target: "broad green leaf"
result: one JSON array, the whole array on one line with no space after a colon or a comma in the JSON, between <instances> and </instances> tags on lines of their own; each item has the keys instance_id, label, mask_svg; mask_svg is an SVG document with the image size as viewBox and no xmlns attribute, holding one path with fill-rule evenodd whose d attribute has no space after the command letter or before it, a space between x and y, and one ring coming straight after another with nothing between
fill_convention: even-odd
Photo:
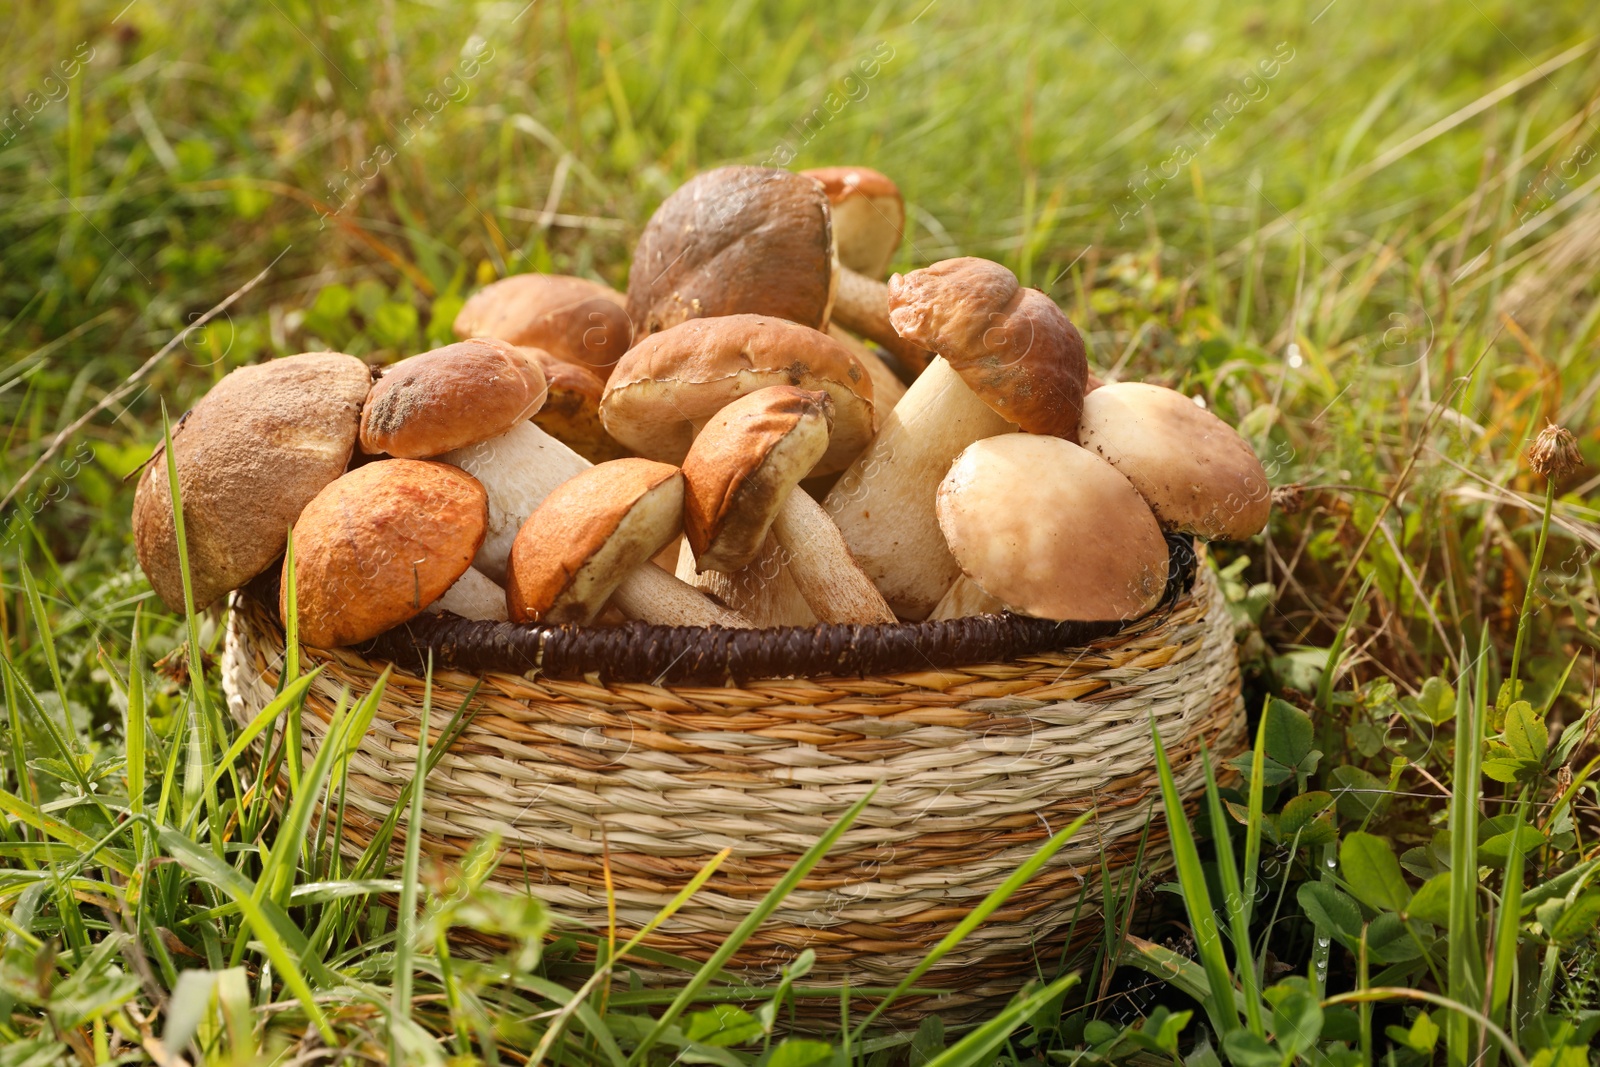
<instances>
[{"instance_id":1,"label":"broad green leaf","mask_svg":"<svg viewBox=\"0 0 1600 1067\"><path fill-rule=\"evenodd\" d=\"M1523 825L1519 829L1493 835L1483 842L1479 850L1479 858L1484 864L1492 866L1504 866L1514 849L1519 852L1525 853L1544 844L1544 835L1536 827Z\"/></svg>"},{"instance_id":2,"label":"broad green leaf","mask_svg":"<svg viewBox=\"0 0 1600 1067\"><path fill-rule=\"evenodd\" d=\"M761 1023L747 1012L731 1004L716 1004L709 1009L691 1014L685 1032L688 1040L717 1047L729 1047L748 1043L760 1037L762 1033Z\"/></svg>"},{"instance_id":3,"label":"broad green leaf","mask_svg":"<svg viewBox=\"0 0 1600 1067\"><path fill-rule=\"evenodd\" d=\"M1431 677L1424 682L1417 700L1418 709L1433 725L1441 725L1452 720L1455 714L1455 693L1451 686L1438 677Z\"/></svg>"},{"instance_id":4,"label":"broad green leaf","mask_svg":"<svg viewBox=\"0 0 1600 1067\"><path fill-rule=\"evenodd\" d=\"M834 1047L823 1041L796 1038L788 1038L775 1047L765 1061L765 1067L809 1067L829 1060L834 1054ZM913 1059L911 1067L920 1067L919 1061ZM917 1045L913 1042L914 1052Z\"/></svg>"},{"instance_id":5,"label":"broad green leaf","mask_svg":"<svg viewBox=\"0 0 1600 1067\"><path fill-rule=\"evenodd\" d=\"M1360 910L1355 900L1329 883L1319 881L1301 883L1296 896L1303 910L1317 928L1351 943L1359 939L1362 923Z\"/></svg>"},{"instance_id":6,"label":"broad green leaf","mask_svg":"<svg viewBox=\"0 0 1600 1067\"><path fill-rule=\"evenodd\" d=\"M1399 1044L1415 1052L1426 1055L1432 1053L1440 1033L1439 1027L1433 1021L1427 1012L1423 1010L1417 1017L1409 1029L1392 1025L1385 1028L1386 1035Z\"/></svg>"},{"instance_id":7,"label":"broad green leaf","mask_svg":"<svg viewBox=\"0 0 1600 1067\"><path fill-rule=\"evenodd\" d=\"M1315 1046L1321 1034L1323 1023L1323 1009L1304 978L1295 978L1273 987L1264 994L1273 1005L1272 1022L1273 1038L1284 1057L1288 1058Z\"/></svg>"},{"instance_id":8,"label":"broad green leaf","mask_svg":"<svg viewBox=\"0 0 1600 1067\"><path fill-rule=\"evenodd\" d=\"M1386 840L1369 833L1357 831L1346 836L1340 847L1340 868L1342 877L1355 896L1374 910L1400 912L1405 910L1412 896L1391 846Z\"/></svg>"},{"instance_id":9,"label":"broad green leaf","mask_svg":"<svg viewBox=\"0 0 1600 1067\"><path fill-rule=\"evenodd\" d=\"M1426 921L1446 931L1449 926L1449 909L1451 876L1449 872L1444 872L1427 879L1413 896L1407 908L1407 913L1410 917Z\"/></svg>"},{"instance_id":10,"label":"broad green leaf","mask_svg":"<svg viewBox=\"0 0 1600 1067\"><path fill-rule=\"evenodd\" d=\"M1400 963L1418 958L1423 951L1407 929L1406 923L1395 912L1383 911L1368 926L1367 935L1369 952L1373 959L1382 963Z\"/></svg>"},{"instance_id":11,"label":"broad green leaf","mask_svg":"<svg viewBox=\"0 0 1600 1067\"><path fill-rule=\"evenodd\" d=\"M1539 768L1539 764L1519 758L1505 757L1485 759L1482 770L1485 776L1495 781L1508 784L1531 778Z\"/></svg>"},{"instance_id":12,"label":"broad green leaf","mask_svg":"<svg viewBox=\"0 0 1600 1067\"><path fill-rule=\"evenodd\" d=\"M1223 1047L1230 1062L1236 1067L1280 1067L1287 1059L1262 1038L1243 1028L1237 1028L1224 1035Z\"/></svg>"},{"instance_id":13,"label":"broad green leaf","mask_svg":"<svg viewBox=\"0 0 1600 1067\"><path fill-rule=\"evenodd\" d=\"M1315 847L1333 843L1337 835L1331 819L1334 802L1332 794L1322 791L1314 791L1294 797L1285 804L1278 820L1277 828L1281 841L1286 844L1298 841L1298 847Z\"/></svg>"},{"instance_id":14,"label":"broad green leaf","mask_svg":"<svg viewBox=\"0 0 1600 1067\"><path fill-rule=\"evenodd\" d=\"M1285 767L1303 774L1313 772L1321 755L1314 748L1314 729L1310 718L1307 714L1286 701L1274 698L1268 702L1264 727L1266 754Z\"/></svg>"},{"instance_id":15,"label":"broad green leaf","mask_svg":"<svg viewBox=\"0 0 1600 1067\"><path fill-rule=\"evenodd\" d=\"M1548 732L1543 718L1537 715L1528 701L1516 701L1507 711L1503 735L1506 743L1519 759L1537 762L1542 761L1548 747Z\"/></svg>"},{"instance_id":16,"label":"broad green leaf","mask_svg":"<svg viewBox=\"0 0 1600 1067\"><path fill-rule=\"evenodd\" d=\"M1362 768L1350 765L1342 765L1333 769L1331 776L1335 787L1333 793L1336 799L1338 813L1344 819L1361 823L1381 813L1387 808L1391 795L1384 782Z\"/></svg>"}]
</instances>

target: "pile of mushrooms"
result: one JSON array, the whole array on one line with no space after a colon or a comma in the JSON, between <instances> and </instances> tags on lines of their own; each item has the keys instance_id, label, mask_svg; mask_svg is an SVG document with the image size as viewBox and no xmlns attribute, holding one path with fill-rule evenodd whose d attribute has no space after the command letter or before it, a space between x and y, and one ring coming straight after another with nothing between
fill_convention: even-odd
<instances>
[{"instance_id":1,"label":"pile of mushrooms","mask_svg":"<svg viewBox=\"0 0 1600 1067\"><path fill-rule=\"evenodd\" d=\"M306 353L232 371L172 431L194 607L203 609L273 567L282 570L280 614L295 610L300 640L320 648L362 643L427 611L518 623L609 625L629 619L668 625L751 627L889 623L1007 611L1056 620L1132 619L1156 607L1168 583L1167 531L1237 541L1263 528L1271 499L1265 473L1245 440L1203 406L1166 387L1093 378L1079 332L1050 299L992 261L958 257L882 280L901 245L905 213L898 188L880 172L850 166L802 173L736 165L699 174L663 202L640 235L625 295L589 279L535 274L506 277L471 296L453 324L459 342L373 368L343 353ZM185 606L166 456L157 454L140 479L133 510L137 554L155 592L175 611Z\"/></svg>"}]
</instances>

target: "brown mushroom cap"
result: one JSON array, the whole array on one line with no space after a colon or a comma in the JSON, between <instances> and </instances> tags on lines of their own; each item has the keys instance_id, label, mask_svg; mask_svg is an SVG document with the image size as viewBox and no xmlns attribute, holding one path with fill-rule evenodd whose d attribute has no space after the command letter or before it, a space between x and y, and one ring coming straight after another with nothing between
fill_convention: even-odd
<instances>
[{"instance_id":1,"label":"brown mushroom cap","mask_svg":"<svg viewBox=\"0 0 1600 1067\"><path fill-rule=\"evenodd\" d=\"M336 353L308 353L236 369L223 378L172 431L173 459L178 474L195 608L202 609L267 569L285 548L287 532L307 503L346 469L357 438L360 409L372 381L370 370L355 357ZM159 450L138 481L132 516L137 556L151 586L172 611L183 611L184 600L166 458Z\"/></svg>"},{"instance_id":2,"label":"brown mushroom cap","mask_svg":"<svg viewBox=\"0 0 1600 1067\"><path fill-rule=\"evenodd\" d=\"M874 279L882 279L902 240L905 217L904 201L896 184L881 172L864 167L834 166L801 171L803 175L821 183L831 205L833 227L840 264Z\"/></svg>"},{"instance_id":3,"label":"brown mushroom cap","mask_svg":"<svg viewBox=\"0 0 1600 1067\"><path fill-rule=\"evenodd\" d=\"M602 421L614 438L640 455L672 463L683 461L699 425L738 397L770 386L787 385L830 394L836 418L830 444L814 473L825 474L843 469L873 436L874 426L871 378L849 350L827 335L789 321L754 315L734 315L686 322L640 341L614 369L601 404Z\"/></svg>"},{"instance_id":4,"label":"brown mushroom cap","mask_svg":"<svg viewBox=\"0 0 1600 1067\"><path fill-rule=\"evenodd\" d=\"M1093 453L1059 438L1014 432L978 441L962 452L939 487L937 507L939 525L963 572L985 591L1019 613L1050 619L1090 621L1131 619L1144 614L1159 604L1167 579L1169 551L1153 514L1127 479Z\"/></svg>"},{"instance_id":5,"label":"brown mushroom cap","mask_svg":"<svg viewBox=\"0 0 1600 1067\"><path fill-rule=\"evenodd\" d=\"M682 463L686 489L684 528L699 570L735 571L751 562L761 551L768 532L788 496L827 450L834 405L826 392L813 392L789 386L775 386L753 392L725 406L705 425Z\"/></svg>"},{"instance_id":6,"label":"brown mushroom cap","mask_svg":"<svg viewBox=\"0 0 1600 1067\"><path fill-rule=\"evenodd\" d=\"M627 306L640 338L692 319L748 313L780 317L820 330L826 326L835 282L829 205L817 182L786 170L749 166L731 166L700 173L669 196L657 209L637 243L629 278Z\"/></svg>"},{"instance_id":7,"label":"brown mushroom cap","mask_svg":"<svg viewBox=\"0 0 1600 1067\"><path fill-rule=\"evenodd\" d=\"M616 588L636 566L644 565L681 531L683 510L683 475L677 467L636 458L626 458L595 465L556 488L527 519L513 543L508 570L507 593L511 619L518 622L587 623L599 613Z\"/></svg>"},{"instance_id":8,"label":"brown mushroom cap","mask_svg":"<svg viewBox=\"0 0 1600 1067\"><path fill-rule=\"evenodd\" d=\"M1102 386L1085 396L1079 438L1083 446L1099 454L1133 483L1165 529L1194 534L1207 539L1240 540L1258 533L1268 521L1272 496L1266 473L1247 441L1221 419L1181 393L1159 386L1134 382L1120 382Z\"/></svg>"},{"instance_id":9,"label":"brown mushroom cap","mask_svg":"<svg viewBox=\"0 0 1600 1067\"><path fill-rule=\"evenodd\" d=\"M926 268L890 278L890 320L900 336L947 359L969 387L1000 415L1030 433L1072 438L1076 432L1087 373L1085 349L1080 333L1053 302L1039 290L1023 288L1009 269L987 260L967 257L941 261Z\"/></svg>"},{"instance_id":10,"label":"brown mushroom cap","mask_svg":"<svg viewBox=\"0 0 1600 1067\"><path fill-rule=\"evenodd\" d=\"M387 367L371 388L362 411L360 437L363 450L371 454L385 453L398 458L420 459L439 455L497 436L531 417L545 401L546 385L540 363L509 343L491 338L475 338L412 356Z\"/></svg>"},{"instance_id":11,"label":"brown mushroom cap","mask_svg":"<svg viewBox=\"0 0 1600 1067\"><path fill-rule=\"evenodd\" d=\"M632 325L626 310L626 298L606 285L583 278L562 275L524 274L504 278L471 295L455 318L453 328L458 338L495 337L515 345L544 349L560 359L604 370L611 368L632 343Z\"/></svg>"},{"instance_id":12,"label":"brown mushroom cap","mask_svg":"<svg viewBox=\"0 0 1600 1067\"><path fill-rule=\"evenodd\" d=\"M522 352L539 365L545 375L547 394L544 404L532 418L535 424L592 463L625 457L628 452L606 432L600 420L600 403L605 384L602 377L586 366L560 359L543 349L523 347Z\"/></svg>"},{"instance_id":13,"label":"brown mushroom cap","mask_svg":"<svg viewBox=\"0 0 1600 1067\"><path fill-rule=\"evenodd\" d=\"M442 463L395 459L366 464L333 481L307 505L294 527L294 562L300 639L313 646L331 648L365 641L416 616L446 592L466 572L486 533L487 497L484 488L466 472ZM279 608L280 616L287 617L288 569L286 560Z\"/></svg>"}]
</instances>

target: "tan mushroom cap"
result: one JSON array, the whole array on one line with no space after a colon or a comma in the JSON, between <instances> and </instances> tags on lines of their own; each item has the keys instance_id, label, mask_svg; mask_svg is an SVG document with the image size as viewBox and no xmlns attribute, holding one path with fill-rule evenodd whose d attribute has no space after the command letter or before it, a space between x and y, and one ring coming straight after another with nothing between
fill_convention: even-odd
<instances>
[{"instance_id":1,"label":"tan mushroom cap","mask_svg":"<svg viewBox=\"0 0 1600 1067\"><path fill-rule=\"evenodd\" d=\"M866 167L834 166L801 171L803 175L821 183L831 205L833 227L839 260L843 266L872 278L882 279L903 238L905 216L904 201L896 183L880 172Z\"/></svg>"},{"instance_id":2,"label":"tan mushroom cap","mask_svg":"<svg viewBox=\"0 0 1600 1067\"><path fill-rule=\"evenodd\" d=\"M600 401L604 391L605 380L589 367L561 359L540 348L523 348L522 352L541 367L547 384L547 396L544 404L532 418L536 425L593 464L627 456L627 451L606 432L600 420Z\"/></svg>"},{"instance_id":3,"label":"tan mushroom cap","mask_svg":"<svg viewBox=\"0 0 1600 1067\"><path fill-rule=\"evenodd\" d=\"M631 570L650 561L682 528L684 480L678 467L636 458L623 458L591 467L556 488L527 519L513 543L508 570L507 593L511 619L518 622L587 623L594 618Z\"/></svg>"},{"instance_id":4,"label":"tan mushroom cap","mask_svg":"<svg viewBox=\"0 0 1600 1067\"><path fill-rule=\"evenodd\" d=\"M682 464L686 487L684 532L694 553L698 571L734 572L754 560L786 499L827 450L834 406L827 393L777 385L751 393L722 408L703 428Z\"/></svg>"},{"instance_id":5,"label":"tan mushroom cap","mask_svg":"<svg viewBox=\"0 0 1600 1067\"><path fill-rule=\"evenodd\" d=\"M753 166L730 166L698 174L664 200L639 238L630 270L627 307L640 338L692 319L748 313L780 317L817 329L826 327L835 283L830 214L827 199L816 182L789 171Z\"/></svg>"},{"instance_id":6,"label":"tan mushroom cap","mask_svg":"<svg viewBox=\"0 0 1600 1067\"><path fill-rule=\"evenodd\" d=\"M632 344L633 327L626 310L626 297L606 285L580 277L540 274L521 274L499 280L470 296L456 317L452 328L459 338L494 337L516 345L543 349L561 359L607 371Z\"/></svg>"},{"instance_id":7,"label":"tan mushroom cap","mask_svg":"<svg viewBox=\"0 0 1600 1067\"><path fill-rule=\"evenodd\" d=\"M683 462L698 426L737 398L775 384L828 393L834 405L834 427L829 447L813 473L828 474L845 468L875 433L871 378L848 349L824 333L780 319L751 314L692 320L644 339L614 368L601 405L602 421L614 438L640 455L672 463Z\"/></svg>"},{"instance_id":8,"label":"tan mushroom cap","mask_svg":"<svg viewBox=\"0 0 1600 1067\"><path fill-rule=\"evenodd\" d=\"M1270 513L1271 493L1266 473L1250 446L1233 428L1180 392L1146 383L1122 382L1104 385L1085 396L1079 439L1083 446L1096 452L1130 480L1147 502L1164 528L1217 540L1243 540L1264 529Z\"/></svg>"},{"instance_id":9,"label":"tan mushroom cap","mask_svg":"<svg viewBox=\"0 0 1600 1067\"><path fill-rule=\"evenodd\" d=\"M442 463L395 459L366 464L332 482L306 506L294 528L294 561L300 640L317 647L331 648L365 641L418 615L448 590L467 570L486 533L488 500L484 488L466 472ZM288 571L286 559L279 608L281 617L287 617Z\"/></svg>"},{"instance_id":10,"label":"tan mushroom cap","mask_svg":"<svg viewBox=\"0 0 1600 1067\"><path fill-rule=\"evenodd\" d=\"M1154 515L1127 479L1093 453L1059 438L1014 432L978 441L962 452L939 487L937 507L939 525L963 572L984 590L1018 613L1057 620L1125 620L1146 614L1160 602L1167 580L1169 552Z\"/></svg>"},{"instance_id":11,"label":"tan mushroom cap","mask_svg":"<svg viewBox=\"0 0 1600 1067\"><path fill-rule=\"evenodd\" d=\"M531 417L545 403L546 380L538 362L510 343L492 338L475 338L412 356L387 367L368 394L361 418L361 445L365 452L414 459L429 458L497 436Z\"/></svg>"},{"instance_id":12,"label":"tan mushroom cap","mask_svg":"<svg viewBox=\"0 0 1600 1067\"><path fill-rule=\"evenodd\" d=\"M178 475L195 608L202 609L267 569L284 550L288 530L308 502L346 469L357 439L361 405L372 382L371 372L359 359L338 353L309 353L238 368L222 379L172 431L173 459ZM171 610L182 612L184 597L165 455L160 449L139 479L132 514L136 553L152 587Z\"/></svg>"},{"instance_id":13,"label":"tan mushroom cap","mask_svg":"<svg viewBox=\"0 0 1600 1067\"><path fill-rule=\"evenodd\" d=\"M1043 292L1021 287L1013 273L999 264L975 257L949 259L889 280L890 320L900 336L945 358L979 397L1001 416L1030 433L1072 438L1076 432L1088 369L1084 345L1077 329Z\"/></svg>"}]
</instances>

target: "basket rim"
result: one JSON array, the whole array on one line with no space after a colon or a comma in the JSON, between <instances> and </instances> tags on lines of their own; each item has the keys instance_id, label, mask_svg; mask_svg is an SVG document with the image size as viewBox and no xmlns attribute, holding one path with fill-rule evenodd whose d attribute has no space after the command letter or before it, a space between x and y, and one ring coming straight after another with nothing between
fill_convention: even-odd
<instances>
[{"instance_id":1,"label":"basket rim","mask_svg":"<svg viewBox=\"0 0 1600 1067\"><path fill-rule=\"evenodd\" d=\"M1144 615L1122 620L1056 622L1007 612L951 619L872 624L824 624L747 629L660 625L635 621L604 627L469 620L447 612L427 612L347 651L421 673L429 666L479 675L489 673L530 674L558 680L581 680L596 675L603 684L722 684L797 677L890 675L1012 661L1036 655L1070 652L1130 629L1159 625L1193 588L1199 567L1193 538L1168 534L1170 562L1166 588L1159 605ZM236 605L256 608L279 631L276 566L238 591Z\"/></svg>"}]
</instances>

